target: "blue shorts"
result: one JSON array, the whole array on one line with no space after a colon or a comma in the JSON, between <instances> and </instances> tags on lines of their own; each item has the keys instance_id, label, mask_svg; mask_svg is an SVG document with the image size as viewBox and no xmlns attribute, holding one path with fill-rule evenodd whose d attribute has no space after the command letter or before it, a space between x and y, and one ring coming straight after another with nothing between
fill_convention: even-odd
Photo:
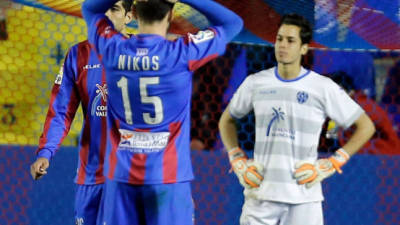
<instances>
[{"instance_id":1,"label":"blue shorts","mask_svg":"<svg viewBox=\"0 0 400 225\"><path fill-rule=\"evenodd\" d=\"M101 199L103 188L103 184L96 185L76 185L75 206L74 216L75 218L75 225L96 225L97 218L100 208Z\"/></svg>"},{"instance_id":2,"label":"blue shorts","mask_svg":"<svg viewBox=\"0 0 400 225\"><path fill-rule=\"evenodd\" d=\"M194 206L191 194L191 186L190 182L167 184L143 185L135 185L107 180L105 186L102 203L103 210L102 222L98 224L117 225L193 225Z\"/></svg>"}]
</instances>

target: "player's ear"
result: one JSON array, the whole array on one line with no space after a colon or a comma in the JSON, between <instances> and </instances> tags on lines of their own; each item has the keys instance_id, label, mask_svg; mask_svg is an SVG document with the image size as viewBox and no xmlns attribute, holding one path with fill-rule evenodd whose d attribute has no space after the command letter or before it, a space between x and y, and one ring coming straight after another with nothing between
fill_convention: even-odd
<instances>
[{"instance_id":1,"label":"player's ear","mask_svg":"<svg viewBox=\"0 0 400 225\"><path fill-rule=\"evenodd\" d=\"M302 44L301 47L300 52L301 50L301 55L306 55L308 51L309 47L309 45L307 44Z\"/></svg>"},{"instance_id":2,"label":"player's ear","mask_svg":"<svg viewBox=\"0 0 400 225\"><path fill-rule=\"evenodd\" d=\"M132 18L136 20L138 20L137 16L136 7L135 5L134 5L131 12L132 12Z\"/></svg>"},{"instance_id":3,"label":"player's ear","mask_svg":"<svg viewBox=\"0 0 400 225\"><path fill-rule=\"evenodd\" d=\"M173 18L173 10L171 9L168 13L168 21L170 24Z\"/></svg>"},{"instance_id":4,"label":"player's ear","mask_svg":"<svg viewBox=\"0 0 400 225\"><path fill-rule=\"evenodd\" d=\"M125 23L126 25L130 23L134 18L137 19L135 15L134 17L133 11L130 11L126 13L125 18Z\"/></svg>"}]
</instances>

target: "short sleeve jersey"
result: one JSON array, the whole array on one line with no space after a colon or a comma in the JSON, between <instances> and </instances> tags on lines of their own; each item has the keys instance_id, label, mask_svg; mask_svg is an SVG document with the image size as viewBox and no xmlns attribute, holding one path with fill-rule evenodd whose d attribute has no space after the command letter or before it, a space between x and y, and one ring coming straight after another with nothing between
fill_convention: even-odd
<instances>
[{"instance_id":1,"label":"short sleeve jersey","mask_svg":"<svg viewBox=\"0 0 400 225\"><path fill-rule=\"evenodd\" d=\"M254 109L256 136L254 154L254 159L264 165L265 169L264 179L261 187L254 192L259 199L297 204L306 202L319 201L323 199L320 184L308 189L303 185L298 185L293 177L296 161L305 160L315 163L317 156L317 149L322 126L327 116L345 128L349 127L363 112L362 108L349 97L346 92L330 79L312 71L301 68L300 75L294 80L284 80L278 73L276 67L248 76L235 93L229 105L229 112L235 118L241 118Z\"/></svg>"}]
</instances>

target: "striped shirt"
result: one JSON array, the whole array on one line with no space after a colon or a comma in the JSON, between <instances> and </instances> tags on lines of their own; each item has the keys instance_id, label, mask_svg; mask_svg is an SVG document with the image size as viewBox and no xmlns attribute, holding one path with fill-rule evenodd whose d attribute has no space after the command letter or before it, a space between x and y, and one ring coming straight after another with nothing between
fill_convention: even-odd
<instances>
[{"instance_id":1,"label":"striped shirt","mask_svg":"<svg viewBox=\"0 0 400 225\"><path fill-rule=\"evenodd\" d=\"M229 105L229 112L235 118L241 118L254 109L256 121L255 127L256 131L254 155L255 161L262 163L265 169L264 179L260 188L252 191L246 190L245 194L255 194L258 199L297 204L306 202L321 201L323 198L320 183L308 189L303 185L298 185L293 177L296 161L305 160L315 163L317 156L317 149L322 126L326 117L330 117L343 127L347 128L356 121L363 112L362 108L349 97L346 92L331 80L312 71L302 68L298 77L292 80L284 80L277 71L276 67L248 76L237 90Z\"/></svg>"},{"instance_id":2,"label":"striped shirt","mask_svg":"<svg viewBox=\"0 0 400 225\"><path fill-rule=\"evenodd\" d=\"M106 103L107 88L105 82L105 73L97 55L91 47L88 41L83 41L70 49L53 86L48 111L44 125L44 129L39 141L39 148L37 152L37 157L44 157L50 160L59 148L64 138L68 133L76 112L80 103L82 107L84 118L78 149L79 159L77 173L74 181L78 184L99 184L104 182L103 169L106 140L106 116L107 112Z\"/></svg>"},{"instance_id":3,"label":"striped shirt","mask_svg":"<svg viewBox=\"0 0 400 225\"><path fill-rule=\"evenodd\" d=\"M106 70L106 81L108 88L108 98L107 133L108 137L105 165L105 175L112 180L138 185L172 183L188 181L193 179L189 142L190 138L190 111L192 88L192 72L211 60L224 53L226 45L241 29L241 19L234 13L211 1L182 0L201 11L218 24L195 34L188 34L174 41L170 41L161 36L154 34L139 34L127 39L117 32L110 21L104 16L105 8L114 1L94 1L86 0L82 8L84 17L88 25L89 40L95 47L101 58ZM224 26L229 24L233 26Z\"/></svg>"}]
</instances>

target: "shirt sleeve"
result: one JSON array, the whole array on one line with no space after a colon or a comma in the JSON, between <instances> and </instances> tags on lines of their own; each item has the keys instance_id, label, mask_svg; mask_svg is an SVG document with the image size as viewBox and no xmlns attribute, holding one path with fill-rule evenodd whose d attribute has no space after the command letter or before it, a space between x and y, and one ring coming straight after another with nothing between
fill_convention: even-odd
<instances>
[{"instance_id":1,"label":"shirt sleeve","mask_svg":"<svg viewBox=\"0 0 400 225\"><path fill-rule=\"evenodd\" d=\"M221 55L225 52L227 41L225 37L224 31L219 27L212 27L205 30L200 31L196 34L187 34L185 38L185 43L187 43L187 48L188 64L189 70L193 71L197 69L211 60Z\"/></svg>"},{"instance_id":2,"label":"shirt sleeve","mask_svg":"<svg viewBox=\"0 0 400 225\"><path fill-rule=\"evenodd\" d=\"M82 14L85 21L87 25L88 31L88 39L95 49L101 59L105 51L116 48L107 48L111 46L109 45L115 44L116 37L124 39L123 35L116 31L112 23L105 15L106 11L115 4L119 0L85 0L82 5ZM110 52L111 56L114 52Z\"/></svg>"},{"instance_id":3,"label":"shirt sleeve","mask_svg":"<svg viewBox=\"0 0 400 225\"><path fill-rule=\"evenodd\" d=\"M248 76L239 87L235 93L228 106L230 115L234 118L238 118L239 119L243 117L249 113L253 108L252 99L252 76Z\"/></svg>"},{"instance_id":4,"label":"shirt sleeve","mask_svg":"<svg viewBox=\"0 0 400 225\"><path fill-rule=\"evenodd\" d=\"M225 35L228 42L234 38L241 30L243 26L243 20L237 15L234 12L215 1L207 0L181 0L181 2L189 5L197 10L205 16L213 26L217 26L224 30Z\"/></svg>"},{"instance_id":5,"label":"shirt sleeve","mask_svg":"<svg viewBox=\"0 0 400 225\"><path fill-rule=\"evenodd\" d=\"M111 55L114 55L113 51L114 53L117 43L127 39L124 36L114 29L114 26L110 20L103 14L96 14L91 21L92 22L88 27L88 39L90 43L94 48L97 54L102 58L106 51Z\"/></svg>"},{"instance_id":6,"label":"shirt sleeve","mask_svg":"<svg viewBox=\"0 0 400 225\"><path fill-rule=\"evenodd\" d=\"M334 81L329 80L329 86L324 90L327 92L326 96L326 112L327 116L331 118L341 126L347 128L351 126L364 112L364 111L340 86L333 82Z\"/></svg>"},{"instance_id":7,"label":"shirt sleeve","mask_svg":"<svg viewBox=\"0 0 400 225\"><path fill-rule=\"evenodd\" d=\"M75 64L76 54L72 49L68 53L63 65L60 70L59 74L57 76L52 89L50 102L42 134L39 140L39 147L36 153L38 157L43 157L48 159L52 158L70 129L70 127L80 102L80 98L75 83L77 69Z\"/></svg>"}]
</instances>

